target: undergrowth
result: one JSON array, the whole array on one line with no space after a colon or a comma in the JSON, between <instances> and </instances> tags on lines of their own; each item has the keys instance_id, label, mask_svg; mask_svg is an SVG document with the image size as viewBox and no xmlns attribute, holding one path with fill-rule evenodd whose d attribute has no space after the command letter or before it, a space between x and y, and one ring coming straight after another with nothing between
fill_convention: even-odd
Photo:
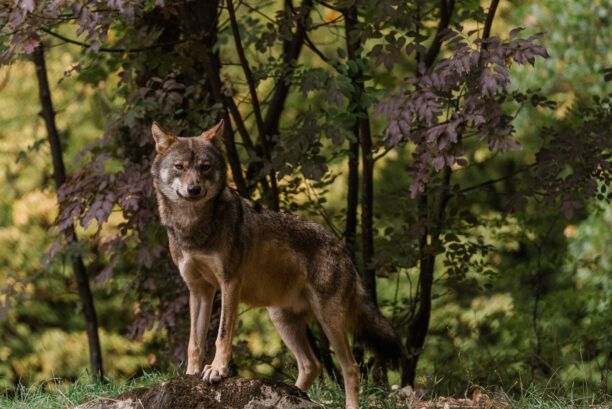
<instances>
[{"instance_id":1,"label":"undergrowth","mask_svg":"<svg viewBox=\"0 0 612 409\"><path fill-rule=\"evenodd\" d=\"M101 383L94 383L83 380L69 382L58 379L51 379L41 382L37 382L28 387L22 386L10 391L5 391L0 394L0 408L22 409L51 409L70 408L93 399L103 397L114 397L138 387L146 387L163 381L177 375L157 372L148 372L137 378L122 382L111 380ZM481 407L553 409L578 408L595 408L608 409L612 408L612 395L589 395L568 393L563 396L550 389L532 386L518 396L512 396L503 392L481 389L482 393L489 398L486 404L476 405ZM459 407L462 399L426 395L419 400L399 399L391 392L370 383L363 383L360 394L361 408L384 409L409 408L414 409L426 407L430 408ZM325 378L325 381L315 383L309 392L310 398L330 409L340 409L344 407L344 393L341 387L335 382Z\"/></svg>"}]
</instances>

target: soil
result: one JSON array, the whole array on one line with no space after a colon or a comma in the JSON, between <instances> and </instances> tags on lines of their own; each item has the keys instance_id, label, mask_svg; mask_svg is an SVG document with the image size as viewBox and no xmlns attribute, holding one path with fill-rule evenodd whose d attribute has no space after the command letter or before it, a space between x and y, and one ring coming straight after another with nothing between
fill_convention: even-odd
<instances>
[{"instance_id":1,"label":"soil","mask_svg":"<svg viewBox=\"0 0 612 409\"><path fill-rule=\"evenodd\" d=\"M165 409L169 408L192 409L241 409L246 408L253 409L284 408L288 409L309 408L320 408L321 406L311 401L306 394L297 388L280 382L265 379L229 378L219 383L211 385L203 382L199 376L185 375L147 388L137 388L112 399L99 399L79 406L74 409Z\"/></svg>"}]
</instances>

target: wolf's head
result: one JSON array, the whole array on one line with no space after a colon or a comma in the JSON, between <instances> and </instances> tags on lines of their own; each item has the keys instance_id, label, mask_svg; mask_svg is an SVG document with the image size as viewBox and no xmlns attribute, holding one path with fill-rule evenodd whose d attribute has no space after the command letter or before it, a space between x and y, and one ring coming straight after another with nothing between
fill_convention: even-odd
<instances>
[{"instance_id":1,"label":"wolf's head","mask_svg":"<svg viewBox=\"0 0 612 409\"><path fill-rule=\"evenodd\" d=\"M155 121L152 126L152 134L154 139L157 154L153 162L151 171L157 192L173 203L203 203L217 196L224 188L226 184L226 166L223 154L219 148L219 140L224 128L223 120L216 125L198 136L190 137L178 137L162 129Z\"/></svg>"}]
</instances>

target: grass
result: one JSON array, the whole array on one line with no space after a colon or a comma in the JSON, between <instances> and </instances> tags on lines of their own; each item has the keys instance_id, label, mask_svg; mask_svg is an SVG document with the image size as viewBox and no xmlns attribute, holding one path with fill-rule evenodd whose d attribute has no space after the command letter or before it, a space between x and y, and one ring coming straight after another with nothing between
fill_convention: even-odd
<instances>
[{"instance_id":1,"label":"grass","mask_svg":"<svg viewBox=\"0 0 612 409\"><path fill-rule=\"evenodd\" d=\"M533 387L524 392L523 396L517 399L505 395L512 408L523 409L531 408L538 409L595 408L603 408L610 409L612 406L612 395L600 396L593 394L589 396L581 395L576 395L570 392L568 395L560 395L552 391L537 387Z\"/></svg>"},{"instance_id":2,"label":"grass","mask_svg":"<svg viewBox=\"0 0 612 409\"><path fill-rule=\"evenodd\" d=\"M40 409L69 408L98 397L113 397L135 388L153 385L171 377L172 375L152 372L126 382L121 382L110 380L105 383L91 383L83 381L67 382L57 379L52 379L35 383L28 387L20 387L10 393L0 394L0 409Z\"/></svg>"},{"instance_id":3,"label":"grass","mask_svg":"<svg viewBox=\"0 0 612 409\"><path fill-rule=\"evenodd\" d=\"M113 397L135 388L153 385L176 375L152 372L126 382L110 381L106 383L88 383L82 380L70 383L55 379L39 382L28 387L22 387L10 393L0 394L0 409L40 409L69 408L99 397ZM558 395L554 391L536 387L532 387L524 392L520 398L497 392L483 391L484 395L492 398L487 404L475 405L482 407L496 407L526 409L607 408L612 408L612 396L596 397L575 396L571 393L567 396ZM390 409L403 408L418 409L440 407L456 407L463 400L444 397L426 397L420 402L402 402L392 398L389 392L372 384L363 384L360 395L362 408ZM330 409L344 409L344 392L335 382L327 381L318 382L311 388L309 395L312 399L323 404ZM470 402L464 399L462 403Z\"/></svg>"},{"instance_id":4,"label":"grass","mask_svg":"<svg viewBox=\"0 0 612 409\"><path fill-rule=\"evenodd\" d=\"M333 409L344 409L344 390L335 382L326 379L326 383L316 382L309 391L309 395L312 400L323 404L326 408ZM394 409L406 406L397 406L394 399L390 398L390 392L372 383L362 383L360 393L360 406L364 409L370 408L383 409Z\"/></svg>"}]
</instances>

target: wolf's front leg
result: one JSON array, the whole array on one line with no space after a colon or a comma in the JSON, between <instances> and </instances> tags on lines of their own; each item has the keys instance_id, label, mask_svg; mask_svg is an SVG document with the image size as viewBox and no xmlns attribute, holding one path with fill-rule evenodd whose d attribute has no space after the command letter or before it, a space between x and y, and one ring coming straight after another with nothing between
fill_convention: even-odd
<instances>
[{"instance_id":1,"label":"wolf's front leg","mask_svg":"<svg viewBox=\"0 0 612 409\"><path fill-rule=\"evenodd\" d=\"M206 336L207 336L215 291L212 286L203 286L190 290L189 304L190 306L190 332L188 348L188 357L187 374L199 374L203 368L201 366L203 361Z\"/></svg>"},{"instance_id":2,"label":"wolf's front leg","mask_svg":"<svg viewBox=\"0 0 612 409\"><path fill-rule=\"evenodd\" d=\"M216 342L216 352L212 363L205 366L203 374L203 380L211 383L219 381L228 376L229 372L228 367L232 352L231 350L234 327L238 309L240 285L237 281L223 283L221 287L222 305L222 309L218 334Z\"/></svg>"}]
</instances>

